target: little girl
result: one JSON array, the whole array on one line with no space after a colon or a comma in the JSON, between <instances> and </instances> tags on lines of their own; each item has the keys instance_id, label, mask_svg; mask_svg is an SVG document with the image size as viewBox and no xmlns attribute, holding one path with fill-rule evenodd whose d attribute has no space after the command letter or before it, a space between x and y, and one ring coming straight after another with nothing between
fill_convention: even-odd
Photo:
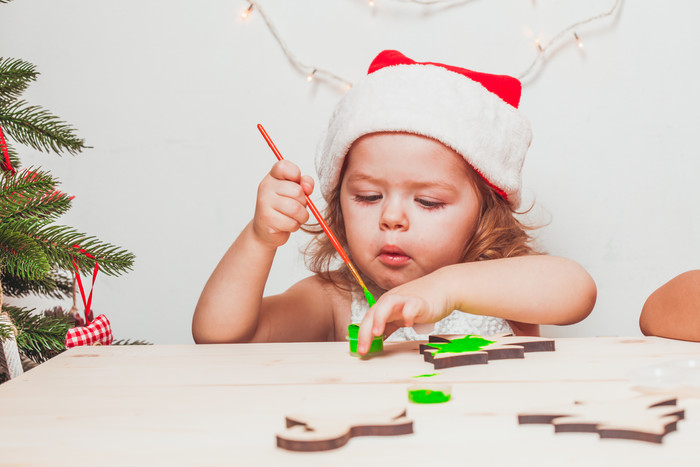
<instances>
[{"instance_id":1,"label":"little girl","mask_svg":"<svg viewBox=\"0 0 700 467\"><path fill-rule=\"evenodd\" d=\"M320 190L328 204L325 217L375 297L380 297L372 309L320 228L307 253L313 275L298 282L281 295L262 297L275 252L309 219L304 195L311 195L315 182L290 161L278 161L259 185L255 215L223 257L204 288L193 317L193 336L197 343L233 342L345 340L349 323L361 323L358 340L358 353L366 354L373 336L386 335L391 339L425 339L434 322L434 333L492 335L499 332L539 335L539 324L571 324L586 318L596 301L596 286L586 271L572 260L540 254L531 247L526 228L513 216L520 203L521 168L531 137L530 125L518 110L521 82L511 77L485 74L437 63L418 63L395 51L383 51L372 62L367 76L350 90L336 107L317 157Z\"/></svg>"}]
</instances>

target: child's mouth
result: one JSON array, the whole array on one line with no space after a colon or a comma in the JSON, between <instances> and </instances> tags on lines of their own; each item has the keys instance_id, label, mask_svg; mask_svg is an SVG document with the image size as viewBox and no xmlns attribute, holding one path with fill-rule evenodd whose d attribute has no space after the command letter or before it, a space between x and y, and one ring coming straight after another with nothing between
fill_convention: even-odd
<instances>
[{"instance_id":1,"label":"child's mouth","mask_svg":"<svg viewBox=\"0 0 700 467\"><path fill-rule=\"evenodd\" d=\"M403 266L411 260L410 256L406 255L399 247L393 246L384 246L380 251L378 257L381 262L386 265L391 266Z\"/></svg>"}]
</instances>

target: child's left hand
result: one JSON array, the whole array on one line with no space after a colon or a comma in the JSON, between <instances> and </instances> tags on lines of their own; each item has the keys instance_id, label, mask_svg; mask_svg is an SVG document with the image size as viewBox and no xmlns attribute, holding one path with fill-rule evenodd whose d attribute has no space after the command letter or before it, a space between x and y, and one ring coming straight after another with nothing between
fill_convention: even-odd
<instances>
[{"instance_id":1,"label":"child's left hand","mask_svg":"<svg viewBox=\"0 0 700 467\"><path fill-rule=\"evenodd\" d=\"M396 287L385 293L369 310L362 321L358 333L358 354L365 354L369 349L373 337L382 335L385 330L393 330L405 326L412 326L417 323L434 323L451 313L453 309L450 305L439 280L435 277L437 273L432 273Z\"/></svg>"}]
</instances>

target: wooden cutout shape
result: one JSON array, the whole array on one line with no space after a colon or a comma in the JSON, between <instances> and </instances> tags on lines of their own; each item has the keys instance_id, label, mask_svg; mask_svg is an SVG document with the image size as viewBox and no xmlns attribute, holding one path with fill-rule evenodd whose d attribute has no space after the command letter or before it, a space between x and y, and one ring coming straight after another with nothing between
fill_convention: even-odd
<instances>
[{"instance_id":1,"label":"wooden cutout shape","mask_svg":"<svg viewBox=\"0 0 700 467\"><path fill-rule=\"evenodd\" d=\"M336 449L346 444L350 438L360 436L389 436L409 434L413 433L413 420L406 417L406 408L394 408L381 413L369 414L350 414L346 417L319 418L296 415L286 417L286 430L281 433L277 434L277 446L284 449L295 451L319 451Z\"/></svg>"},{"instance_id":2,"label":"wooden cutout shape","mask_svg":"<svg viewBox=\"0 0 700 467\"><path fill-rule=\"evenodd\" d=\"M547 410L518 414L518 424L553 424L556 433L571 432L583 432L598 433L601 438L612 438L661 443L665 435L677 429L677 421L684 419L685 411L676 406L677 398L666 396L644 396L610 401L577 401L570 405L555 407Z\"/></svg>"},{"instance_id":3,"label":"wooden cutout shape","mask_svg":"<svg viewBox=\"0 0 700 467\"><path fill-rule=\"evenodd\" d=\"M485 364L492 360L524 358L524 352L555 351L555 340L530 336L514 336L510 334L496 334L496 335L484 338L495 342L475 351L456 353L437 353L438 349L425 344L420 344L420 351L423 355L426 362L433 363L435 369L442 369L457 366L480 364ZM465 334L459 335L429 335L429 342L440 343L448 343L455 339L465 338Z\"/></svg>"}]
</instances>

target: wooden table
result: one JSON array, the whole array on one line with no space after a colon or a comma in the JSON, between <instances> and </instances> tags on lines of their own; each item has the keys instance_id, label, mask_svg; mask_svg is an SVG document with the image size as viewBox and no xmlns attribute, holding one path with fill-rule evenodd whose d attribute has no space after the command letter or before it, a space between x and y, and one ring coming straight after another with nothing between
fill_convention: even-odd
<instances>
[{"instance_id":1,"label":"wooden table","mask_svg":"<svg viewBox=\"0 0 700 467\"><path fill-rule=\"evenodd\" d=\"M383 355L364 361L349 355L347 343L317 343L96 347L74 348L0 387L0 464L53 465L67 464L78 456L78 464L163 465L380 465L434 465L454 462L458 465L654 465L700 465L700 398L681 398L678 405L686 409L686 418L660 445L626 440L602 440L593 433L555 433L550 425L517 425L517 413L581 399L627 397L637 394L629 377L633 370L680 359L700 358L700 344L656 338L557 338L555 352L527 353L524 359L494 361L487 364L441 370L431 381L451 384L453 396L449 403L432 405L409 404L406 388L418 380L412 377L434 371L421 357L416 343L386 344ZM276 447L275 435L284 429L285 414L306 412L327 414L374 410L405 405L414 423L414 434L389 437L357 437L338 450L312 453L291 452Z\"/></svg>"}]
</instances>

